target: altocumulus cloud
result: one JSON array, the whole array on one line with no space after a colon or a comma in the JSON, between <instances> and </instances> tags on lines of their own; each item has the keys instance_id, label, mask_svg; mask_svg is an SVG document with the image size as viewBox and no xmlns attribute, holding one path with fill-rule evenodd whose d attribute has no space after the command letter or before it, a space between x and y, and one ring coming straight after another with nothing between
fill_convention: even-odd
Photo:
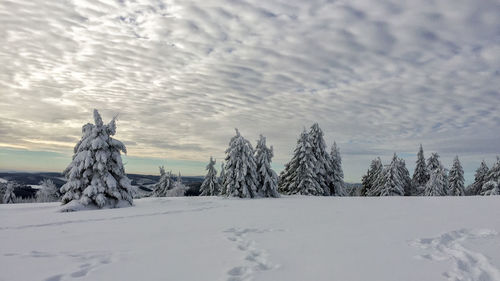
<instances>
[{"instance_id":1,"label":"altocumulus cloud","mask_svg":"<svg viewBox=\"0 0 500 281\"><path fill-rule=\"evenodd\" d=\"M500 16L500 4L497 0L383 1L379 0L347 1L232 0L176 1L148 0L128 1L13 1L5 0L0 2L0 146L68 153L79 137L81 125L89 121L92 108L99 108L107 118L120 114L118 137L127 143L131 156L158 157L204 161L211 155L221 158L234 127L239 127L244 135L253 140L261 133L265 134L276 149L276 162L283 163L289 158L299 131L317 120L322 127L330 144L335 138L343 151L347 179L357 180L375 155L387 156L394 152L415 152L419 142L429 151L442 151L446 159L459 152L472 169L484 156L492 160L500 142Z\"/></svg>"}]
</instances>

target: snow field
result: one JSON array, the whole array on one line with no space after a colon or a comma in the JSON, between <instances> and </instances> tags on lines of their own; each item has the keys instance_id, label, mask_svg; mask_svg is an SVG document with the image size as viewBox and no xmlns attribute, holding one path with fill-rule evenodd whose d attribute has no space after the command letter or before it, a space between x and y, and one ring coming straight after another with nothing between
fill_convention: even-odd
<instances>
[{"instance_id":1,"label":"snow field","mask_svg":"<svg viewBox=\"0 0 500 281\"><path fill-rule=\"evenodd\" d=\"M485 281L500 280L500 219L500 197L411 197L369 198L285 196L281 198L247 199L232 199L213 197L151 198L134 200L135 206L129 208L96 210L67 213L58 212L60 207L58 203L0 205L0 239L4 242L0 248L1 280L37 280L44 281L83 280L212 280L219 281L268 280L395 280L478 280Z\"/></svg>"}]
</instances>

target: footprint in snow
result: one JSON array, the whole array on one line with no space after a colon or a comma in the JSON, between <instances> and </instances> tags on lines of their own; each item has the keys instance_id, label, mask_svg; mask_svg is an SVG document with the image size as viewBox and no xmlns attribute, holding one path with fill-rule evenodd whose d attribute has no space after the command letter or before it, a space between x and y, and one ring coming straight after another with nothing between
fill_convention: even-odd
<instances>
[{"instance_id":1,"label":"footprint in snow","mask_svg":"<svg viewBox=\"0 0 500 281\"><path fill-rule=\"evenodd\" d=\"M51 276L43 280L46 281L57 281L80 278L86 276L90 273L97 268L104 266L108 264L112 263L112 255L108 253L96 252L70 253L66 252L58 253L52 253L36 251L33 251L28 254L23 257L45 258L58 258L75 260L75 263L80 263L74 271L67 273L59 273Z\"/></svg>"},{"instance_id":2,"label":"footprint in snow","mask_svg":"<svg viewBox=\"0 0 500 281\"><path fill-rule=\"evenodd\" d=\"M238 228L230 228L224 232L228 234L227 239L236 244L236 249L243 252L244 257L240 264L230 269L227 273L229 276L227 280L230 281L236 281L251 280L254 273L261 272L277 268L280 266L273 264L269 261L268 254L265 250L259 248L256 242L248 238L247 235L251 233L256 234L266 233L280 231L284 230L265 229L247 228L242 229Z\"/></svg>"},{"instance_id":3,"label":"footprint in snow","mask_svg":"<svg viewBox=\"0 0 500 281\"><path fill-rule=\"evenodd\" d=\"M460 229L462 230L453 231L446 233L434 238L424 238L415 240L410 243L413 246L432 251L416 257L428 260L435 261L453 260L453 266L451 270L443 273L446 278L451 281L461 280L466 281L489 281L500 280L500 271L496 267L492 265L487 257L479 252L475 252L464 247L463 242L470 239L484 239L498 236L497 232L485 229L476 230Z\"/></svg>"}]
</instances>

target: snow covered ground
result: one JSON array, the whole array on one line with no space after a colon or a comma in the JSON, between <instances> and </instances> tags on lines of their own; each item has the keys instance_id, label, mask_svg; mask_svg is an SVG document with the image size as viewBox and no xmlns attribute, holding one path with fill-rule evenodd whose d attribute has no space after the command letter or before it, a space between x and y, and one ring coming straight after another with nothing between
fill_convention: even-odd
<instances>
[{"instance_id":1,"label":"snow covered ground","mask_svg":"<svg viewBox=\"0 0 500 281\"><path fill-rule=\"evenodd\" d=\"M382 280L386 281L419 280L500 280L500 196L493 197L373 198L291 197L276 199L257 199L249 200L208 197L202 198L152 198L136 200L132 208L61 213L57 212L59 203L0 205L0 280L197 280L301 280Z\"/></svg>"}]
</instances>

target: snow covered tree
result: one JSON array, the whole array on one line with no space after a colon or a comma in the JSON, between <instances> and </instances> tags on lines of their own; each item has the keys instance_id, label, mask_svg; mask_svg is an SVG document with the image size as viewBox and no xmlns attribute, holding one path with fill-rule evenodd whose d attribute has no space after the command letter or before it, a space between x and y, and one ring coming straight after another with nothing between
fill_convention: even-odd
<instances>
[{"instance_id":1,"label":"snow covered tree","mask_svg":"<svg viewBox=\"0 0 500 281\"><path fill-rule=\"evenodd\" d=\"M285 165L285 169L282 173L280 178L279 189L281 193L289 194L316 195L314 196L324 195L324 190L318 182L317 180L316 165L316 161L308 133L304 129L297 142L297 147L295 148L294 155L289 163Z\"/></svg>"},{"instance_id":2,"label":"snow covered tree","mask_svg":"<svg viewBox=\"0 0 500 281\"><path fill-rule=\"evenodd\" d=\"M173 188L166 191L166 196L164 197L180 197L185 196L186 193L189 188L185 185L184 184L175 182Z\"/></svg>"},{"instance_id":3,"label":"snow covered tree","mask_svg":"<svg viewBox=\"0 0 500 281\"><path fill-rule=\"evenodd\" d=\"M165 193L165 197L180 197L185 196L185 194L189 188L185 185L183 184L182 179L181 173L179 172L177 176L175 181L172 180L172 174L173 173L169 172L166 179L164 179L165 185L168 186L162 190L166 190Z\"/></svg>"},{"instance_id":4,"label":"snow covered tree","mask_svg":"<svg viewBox=\"0 0 500 281\"><path fill-rule=\"evenodd\" d=\"M210 161L206 168L207 172L208 171L202 184L200 188L201 196L213 196L218 195L220 191L220 187L219 182L217 176L217 172L215 168L216 161L211 157L210 156Z\"/></svg>"},{"instance_id":5,"label":"snow covered tree","mask_svg":"<svg viewBox=\"0 0 500 281\"><path fill-rule=\"evenodd\" d=\"M331 195L331 189L334 189L335 187L340 188L339 192L343 192L341 186L334 186L334 184L339 184L339 181L335 182L335 180L332 169L331 164L330 156L327 151L323 133L318 123L314 123L311 127L309 133L309 137L313 155L316 160L315 163L314 171L316 175L316 180L323 190L324 190L323 195ZM337 178L338 181L338 175Z\"/></svg>"},{"instance_id":6,"label":"snow covered tree","mask_svg":"<svg viewBox=\"0 0 500 281\"><path fill-rule=\"evenodd\" d=\"M444 196L448 194L448 181L447 170L443 166L439 160L439 156L438 153L432 153L427 162L427 170L429 173L429 179L425 186L423 194L425 196Z\"/></svg>"},{"instance_id":7,"label":"snow covered tree","mask_svg":"<svg viewBox=\"0 0 500 281\"><path fill-rule=\"evenodd\" d=\"M429 174L432 170L440 169L441 163L439 160L439 154L437 153L432 153L428 160L427 161L427 167L426 167Z\"/></svg>"},{"instance_id":8,"label":"snow covered tree","mask_svg":"<svg viewBox=\"0 0 500 281\"><path fill-rule=\"evenodd\" d=\"M408 169L406 168L405 161L399 157L398 162L398 169L399 177L403 186L404 190L404 195L407 196L411 196L415 194L415 192L412 188L412 182Z\"/></svg>"},{"instance_id":9,"label":"snow covered tree","mask_svg":"<svg viewBox=\"0 0 500 281\"><path fill-rule=\"evenodd\" d=\"M486 183L486 177L489 171L489 169L487 165L484 160L480 163L480 167L476 170L475 174L475 178L473 184L469 186L468 190L467 191L468 195L480 195L482 190L483 185Z\"/></svg>"},{"instance_id":10,"label":"snow covered tree","mask_svg":"<svg viewBox=\"0 0 500 281\"><path fill-rule=\"evenodd\" d=\"M3 203L3 199L5 192L7 188L7 182L0 182L0 203Z\"/></svg>"},{"instance_id":11,"label":"snow covered tree","mask_svg":"<svg viewBox=\"0 0 500 281\"><path fill-rule=\"evenodd\" d=\"M449 181L448 194L454 196L463 196L465 195L464 184L464 172L460 162L458 158L458 156L456 156L453 162L452 168L450 169L449 174Z\"/></svg>"},{"instance_id":12,"label":"snow covered tree","mask_svg":"<svg viewBox=\"0 0 500 281\"><path fill-rule=\"evenodd\" d=\"M430 178L425 187L423 196L443 196L447 195L447 190L448 184L447 173L443 166L439 165L437 168L430 170Z\"/></svg>"},{"instance_id":13,"label":"snow covered tree","mask_svg":"<svg viewBox=\"0 0 500 281\"><path fill-rule=\"evenodd\" d=\"M273 147L268 148L266 145L266 138L263 136L261 134L256 146L255 156L257 165L258 187L258 192L261 196L266 197L279 197L278 188L278 178L275 172L271 167L271 163L273 155Z\"/></svg>"},{"instance_id":14,"label":"snow covered tree","mask_svg":"<svg viewBox=\"0 0 500 281\"><path fill-rule=\"evenodd\" d=\"M236 128L236 135L230 140L229 147L226 151L226 176L224 186L225 195L230 196L244 198L254 198L257 194L257 188L258 182L256 161L254 155L254 151L250 142L240 135L239 131Z\"/></svg>"},{"instance_id":15,"label":"snow covered tree","mask_svg":"<svg viewBox=\"0 0 500 281\"><path fill-rule=\"evenodd\" d=\"M182 179L182 177L180 172L179 170L175 183L176 187L177 185L181 185L183 184Z\"/></svg>"},{"instance_id":16,"label":"snow covered tree","mask_svg":"<svg viewBox=\"0 0 500 281\"><path fill-rule=\"evenodd\" d=\"M411 195L418 195L422 193L425 187L425 185L429 179L429 173L426 166L426 162L424 156L422 145L420 145L419 151L417 155L417 159L415 168L412 180L412 186L413 186L412 190Z\"/></svg>"},{"instance_id":17,"label":"snow covered tree","mask_svg":"<svg viewBox=\"0 0 500 281\"><path fill-rule=\"evenodd\" d=\"M67 179L67 183L62 186L60 191L63 195L62 200L63 205L73 202L62 209L64 211L73 211L90 205L94 205L100 208L107 207L111 208L129 206L133 205L133 188L130 181L126 175L123 165L120 152L126 153L126 148L123 143L111 137L116 134L116 118L113 118L109 124L104 125L102 119L97 110L94 110L94 118L95 124L87 124L83 126L82 131L83 135L81 140L77 144L74 149L74 153L72 161L63 173Z\"/></svg>"},{"instance_id":18,"label":"snow covered tree","mask_svg":"<svg viewBox=\"0 0 500 281\"><path fill-rule=\"evenodd\" d=\"M331 149L330 158L330 168L329 173L331 181L331 185L330 194L336 196L345 196L346 194L344 186L344 175L342 167L342 162L340 152L335 141Z\"/></svg>"},{"instance_id":19,"label":"snow covered tree","mask_svg":"<svg viewBox=\"0 0 500 281\"><path fill-rule=\"evenodd\" d=\"M155 197L166 197L167 195L167 191L168 191L174 188L174 183L172 179L172 173L170 172L166 172L164 166L160 166L159 169L160 173L160 177L159 181L155 185L153 189L152 196Z\"/></svg>"},{"instance_id":20,"label":"snow covered tree","mask_svg":"<svg viewBox=\"0 0 500 281\"><path fill-rule=\"evenodd\" d=\"M497 157L497 161L492 167L487 174L485 178L485 183L483 184L481 194L484 195L499 195L500 181L500 158Z\"/></svg>"},{"instance_id":21,"label":"snow covered tree","mask_svg":"<svg viewBox=\"0 0 500 281\"><path fill-rule=\"evenodd\" d=\"M497 182L491 181L489 181L483 185L483 195L487 196L496 195L500 195L500 184Z\"/></svg>"},{"instance_id":22,"label":"snow covered tree","mask_svg":"<svg viewBox=\"0 0 500 281\"><path fill-rule=\"evenodd\" d=\"M39 184L41 187L36 194L37 203L38 202L54 202L59 200L58 190L56 186L51 179L43 179Z\"/></svg>"},{"instance_id":23,"label":"snow covered tree","mask_svg":"<svg viewBox=\"0 0 500 281\"><path fill-rule=\"evenodd\" d=\"M15 186L16 185L12 182L8 182L7 185L6 189L3 196L3 203L6 204L10 204L15 202L16 196L14 192Z\"/></svg>"},{"instance_id":24,"label":"snow covered tree","mask_svg":"<svg viewBox=\"0 0 500 281\"><path fill-rule=\"evenodd\" d=\"M368 191L368 196L403 196L405 193L405 187L406 181L403 177L402 168L402 160L398 158L395 153L391 162L388 166L384 167L381 174L377 178L375 182L373 187Z\"/></svg>"},{"instance_id":25,"label":"snow covered tree","mask_svg":"<svg viewBox=\"0 0 500 281\"><path fill-rule=\"evenodd\" d=\"M221 169L219 177L219 183L221 187L220 195L225 195L224 185L225 179L225 168L224 163L221 163Z\"/></svg>"},{"instance_id":26,"label":"snow covered tree","mask_svg":"<svg viewBox=\"0 0 500 281\"><path fill-rule=\"evenodd\" d=\"M362 181L362 185L361 196L368 196L369 193L370 195L370 191L374 186L375 182L381 173L383 169L383 165L380 158L379 157L373 160L372 161L370 167L367 172L367 174L363 176Z\"/></svg>"}]
</instances>

